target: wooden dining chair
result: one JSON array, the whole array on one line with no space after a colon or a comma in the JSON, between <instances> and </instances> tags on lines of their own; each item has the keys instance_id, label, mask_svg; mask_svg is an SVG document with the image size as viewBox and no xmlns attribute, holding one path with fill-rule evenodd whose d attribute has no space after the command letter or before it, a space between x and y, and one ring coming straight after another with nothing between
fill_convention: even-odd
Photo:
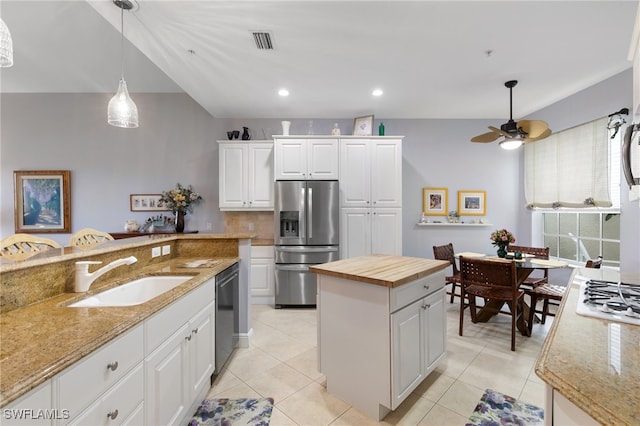
<instances>
[{"instance_id":1,"label":"wooden dining chair","mask_svg":"<svg viewBox=\"0 0 640 426\"><path fill-rule=\"evenodd\" d=\"M518 288L517 274L515 262L500 261L460 257L461 291L459 335L463 336L464 311L466 306L469 306L472 322L476 323L477 314L476 297L482 297L489 300L498 300L508 303L511 316L511 350L515 351L516 324L523 311L522 307L524 292ZM464 302L466 296L469 303Z\"/></svg>"},{"instance_id":2,"label":"wooden dining chair","mask_svg":"<svg viewBox=\"0 0 640 426\"><path fill-rule=\"evenodd\" d=\"M551 311L550 306L558 307L569 286L563 286L549 283L545 283L524 291L531 299L530 304L528 326L531 333L536 313L541 315L540 323L545 325L546 316L555 316L555 313ZM599 269L602 263L602 255L596 259L588 260L585 265L585 268L590 268ZM537 310L537 304L541 299L543 302L542 310Z\"/></svg>"},{"instance_id":3,"label":"wooden dining chair","mask_svg":"<svg viewBox=\"0 0 640 426\"><path fill-rule=\"evenodd\" d=\"M548 260L550 251L549 247L533 247L523 246L509 245L507 250L510 252L514 252L519 251L520 253L533 255L536 258ZM525 279L521 284L525 288L531 288L548 282L548 269L544 269L543 276L530 276Z\"/></svg>"},{"instance_id":4,"label":"wooden dining chair","mask_svg":"<svg viewBox=\"0 0 640 426\"><path fill-rule=\"evenodd\" d=\"M59 244L53 240L28 234L18 233L20 234L15 234L0 241L0 257L12 260L23 260L46 250L53 248L62 248Z\"/></svg>"},{"instance_id":5,"label":"wooden dining chair","mask_svg":"<svg viewBox=\"0 0 640 426\"><path fill-rule=\"evenodd\" d=\"M70 240L70 246L79 247L91 247L104 242L114 240L114 238L108 233L89 228L84 228L72 236Z\"/></svg>"},{"instance_id":6,"label":"wooden dining chair","mask_svg":"<svg viewBox=\"0 0 640 426\"><path fill-rule=\"evenodd\" d=\"M434 259L440 260L449 261L452 267L452 275L445 277L445 284L451 284L451 291L446 293L450 295L450 303L453 303L454 297L458 295L456 292L456 286L460 286L461 282L460 272L456 264L454 251L452 243L439 246L433 246Z\"/></svg>"}]
</instances>

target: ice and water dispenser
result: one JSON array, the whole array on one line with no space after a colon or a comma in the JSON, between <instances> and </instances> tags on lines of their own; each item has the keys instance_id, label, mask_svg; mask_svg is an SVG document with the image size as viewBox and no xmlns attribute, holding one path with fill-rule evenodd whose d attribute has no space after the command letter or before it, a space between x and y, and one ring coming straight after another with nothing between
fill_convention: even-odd
<instances>
[{"instance_id":1,"label":"ice and water dispenser","mask_svg":"<svg viewBox=\"0 0 640 426\"><path fill-rule=\"evenodd\" d=\"M300 237L300 228L299 211L280 211L280 237Z\"/></svg>"}]
</instances>

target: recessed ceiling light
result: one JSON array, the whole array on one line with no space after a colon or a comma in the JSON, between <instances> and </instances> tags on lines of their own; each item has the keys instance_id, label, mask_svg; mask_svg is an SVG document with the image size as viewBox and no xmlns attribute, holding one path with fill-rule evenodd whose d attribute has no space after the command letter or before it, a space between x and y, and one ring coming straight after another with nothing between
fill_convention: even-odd
<instances>
[{"instance_id":1,"label":"recessed ceiling light","mask_svg":"<svg viewBox=\"0 0 640 426\"><path fill-rule=\"evenodd\" d=\"M376 96L381 96L383 93L384 92L380 89L374 89L372 93L372 95L378 97Z\"/></svg>"},{"instance_id":2,"label":"recessed ceiling light","mask_svg":"<svg viewBox=\"0 0 640 426\"><path fill-rule=\"evenodd\" d=\"M278 94L283 97L285 97L289 95L289 91L288 90L283 88L278 91Z\"/></svg>"}]
</instances>

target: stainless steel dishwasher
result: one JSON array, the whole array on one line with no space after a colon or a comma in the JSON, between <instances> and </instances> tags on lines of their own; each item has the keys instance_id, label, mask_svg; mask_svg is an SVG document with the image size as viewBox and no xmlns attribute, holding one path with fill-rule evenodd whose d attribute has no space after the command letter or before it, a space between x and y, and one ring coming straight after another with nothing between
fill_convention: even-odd
<instances>
[{"instance_id":1,"label":"stainless steel dishwasher","mask_svg":"<svg viewBox=\"0 0 640 426\"><path fill-rule=\"evenodd\" d=\"M221 272L216 277L215 294L215 368L214 375L218 375L222 369L235 348L238 334L238 324L239 318L238 314L239 292L239 267L237 262L235 264Z\"/></svg>"}]
</instances>

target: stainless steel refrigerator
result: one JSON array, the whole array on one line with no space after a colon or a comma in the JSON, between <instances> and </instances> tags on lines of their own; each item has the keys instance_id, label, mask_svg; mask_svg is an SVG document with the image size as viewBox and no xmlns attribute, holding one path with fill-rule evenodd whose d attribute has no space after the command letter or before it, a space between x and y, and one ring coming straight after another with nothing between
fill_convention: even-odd
<instances>
[{"instance_id":1,"label":"stainless steel refrigerator","mask_svg":"<svg viewBox=\"0 0 640 426\"><path fill-rule=\"evenodd\" d=\"M274 205L275 283L276 287L275 300L276 307L296 305L316 305L316 275L308 270L309 266L333 261L339 259L339 188L338 181L317 181L276 181L274 191Z\"/></svg>"}]
</instances>

